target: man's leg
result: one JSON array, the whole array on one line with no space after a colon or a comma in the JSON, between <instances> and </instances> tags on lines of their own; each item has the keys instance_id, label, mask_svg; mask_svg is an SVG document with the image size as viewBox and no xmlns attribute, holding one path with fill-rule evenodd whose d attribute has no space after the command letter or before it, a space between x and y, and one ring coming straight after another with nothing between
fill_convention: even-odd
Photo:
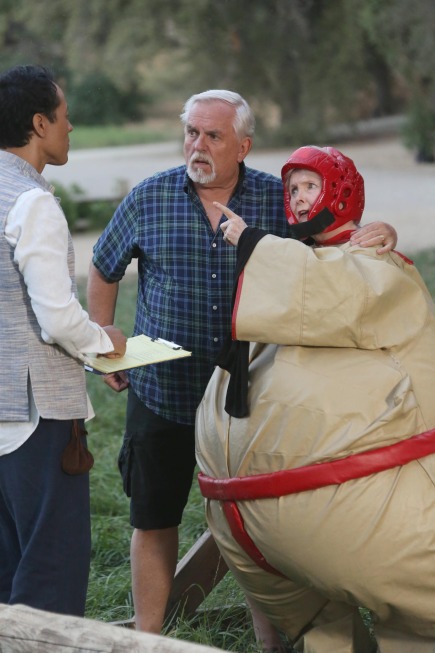
<instances>
[{"instance_id":1,"label":"man's leg","mask_svg":"<svg viewBox=\"0 0 435 653\"><path fill-rule=\"evenodd\" d=\"M3 500L14 520L19 558L15 569L8 602L25 604L32 607L60 613L80 616L84 615L90 560L91 541L90 534L89 475L68 476L61 470L61 455L71 436L72 420L47 420L41 419L37 429L19 449L0 458Z\"/></svg>"},{"instance_id":2,"label":"man's leg","mask_svg":"<svg viewBox=\"0 0 435 653\"><path fill-rule=\"evenodd\" d=\"M133 600L135 608L135 615L136 629L158 634L161 632L167 604L176 568L178 552L178 527L165 529L145 531L137 529L134 530L131 542L131 564Z\"/></svg>"},{"instance_id":3,"label":"man's leg","mask_svg":"<svg viewBox=\"0 0 435 653\"><path fill-rule=\"evenodd\" d=\"M20 547L16 525L11 513L6 494L3 490L3 483L8 484L8 476L4 473L5 469L2 464L6 459L5 455L0 458L0 603L8 604L9 602L12 589L13 580L20 561L21 554Z\"/></svg>"},{"instance_id":4,"label":"man's leg","mask_svg":"<svg viewBox=\"0 0 435 653\"><path fill-rule=\"evenodd\" d=\"M133 391L129 390L126 431L120 455L120 469L126 493L131 497L130 520L134 530L131 543L131 564L133 597L137 629L157 633L161 631L178 559L178 529L191 487L195 463L194 426L181 425L163 418L149 410L138 398Z\"/></svg>"},{"instance_id":5,"label":"man's leg","mask_svg":"<svg viewBox=\"0 0 435 653\"><path fill-rule=\"evenodd\" d=\"M267 653L285 653L285 647L280 636L278 631L268 618L251 602L250 598L246 596L246 600L252 616L253 626L257 644Z\"/></svg>"}]
</instances>

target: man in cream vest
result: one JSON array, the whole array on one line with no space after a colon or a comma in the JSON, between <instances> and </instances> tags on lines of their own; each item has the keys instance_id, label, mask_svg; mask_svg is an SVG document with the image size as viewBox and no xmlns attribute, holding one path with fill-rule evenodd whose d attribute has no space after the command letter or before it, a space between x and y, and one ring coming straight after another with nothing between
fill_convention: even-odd
<instances>
[{"instance_id":1,"label":"man in cream vest","mask_svg":"<svg viewBox=\"0 0 435 653\"><path fill-rule=\"evenodd\" d=\"M73 424L82 428L84 419L93 416L86 392L82 355L91 351L115 357L125 354L126 337L114 326L102 327L91 321L77 299L74 271L74 254L66 220L52 189L41 175L46 164L61 165L67 163L71 126L64 94L46 69L34 66L18 66L0 75L0 322L2 381L0 385L0 602L26 604L33 607L66 614L84 615L90 559L89 473L67 474L62 469L62 455L71 437Z\"/></svg>"}]
</instances>

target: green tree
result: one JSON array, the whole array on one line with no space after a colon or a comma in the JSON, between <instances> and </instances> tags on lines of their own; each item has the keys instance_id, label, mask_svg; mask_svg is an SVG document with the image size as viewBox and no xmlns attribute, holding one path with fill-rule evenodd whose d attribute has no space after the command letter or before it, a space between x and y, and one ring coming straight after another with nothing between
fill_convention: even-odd
<instances>
[{"instance_id":1,"label":"green tree","mask_svg":"<svg viewBox=\"0 0 435 653\"><path fill-rule=\"evenodd\" d=\"M433 27L435 23L435 4L426 0L414 0L411 4L405 0L366 0L361 9L361 16L372 44L382 53L392 69L407 101L407 121L404 132L405 143L416 151L416 158L420 161L433 161L435 154L435 51L433 45Z\"/></svg>"},{"instance_id":2,"label":"green tree","mask_svg":"<svg viewBox=\"0 0 435 653\"><path fill-rule=\"evenodd\" d=\"M110 91L123 97L124 119L128 119L129 111L141 94L161 108L167 100L176 100L178 109L189 94L213 87L225 87L241 92L253 105L260 127L281 139L320 140L333 124L397 112L417 98L420 106L423 98L428 112L433 111L435 50L432 44L435 4L426 0L338 0L142 0L37 0L0 0L0 38L2 66L25 61L48 64L66 81L68 94L87 85L89 79L101 79L101 98Z\"/></svg>"},{"instance_id":3,"label":"green tree","mask_svg":"<svg viewBox=\"0 0 435 653\"><path fill-rule=\"evenodd\" d=\"M358 3L353 0L336 0L332 3L324 0L252 0L225 1L203 0L194 3L184 0L178 15L178 28L184 36L184 48L188 59L195 62L195 74L190 78L189 90L199 90L211 85L221 85L238 90L250 100L261 122L269 131L275 127L278 135L304 141L310 138L320 139L330 125L339 121L348 121L384 113L392 107L389 69L382 55L368 40L364 27L359 20Z\"/></svg>"},{"instance_id":4,"label":"green tree","mask_svg":"<svg viewBox=\"0 0 435 653\"><path fill-rule=\"evenodd\" d=\"M0 0L1 21L0 26L0 43L2 47L1 63L3 68L13 64L29 62L51 66L67 90L69 97L77 107L91 80L99 82L94 86L92 101L103 105L107 98L116 99L113 120L139 118L140 108L145 109L146 103L141 104L140 99L146 97L144 79L139 69L144 53L144 36L146 41L146 31L143 26L147 24L144 4L134 0L88 0L62 1L40 0L36 4L27 0ZM77 102L72 99L76 91L78 95ZM102 116L105 123L105 112ZM89 123L88 115L85 122Z\"/></svg>"}]
</instances>

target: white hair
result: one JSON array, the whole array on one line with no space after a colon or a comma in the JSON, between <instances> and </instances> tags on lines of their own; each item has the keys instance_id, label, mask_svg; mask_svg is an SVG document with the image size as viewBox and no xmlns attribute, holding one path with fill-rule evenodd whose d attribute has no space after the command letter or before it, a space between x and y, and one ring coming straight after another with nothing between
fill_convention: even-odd
<instances>
[{"instance_id":1,"label":"white hair","mask_svg":"<svg viewBox=\"0 0 435 653\"><path fill-rule=\"evenodd\" d=\"M184 126L187 124L190 111L194 103L199 102L203 102L222 101L235 107L236 113L233 126L235 131L239 138L243 138L247 136L252 137L255 129L255 119L252 111L249 105L243 97L237 93L227 90L212 89L193 95L186 101L183 111L180 115L181 122Z\"/></svg>"}]
</instances>

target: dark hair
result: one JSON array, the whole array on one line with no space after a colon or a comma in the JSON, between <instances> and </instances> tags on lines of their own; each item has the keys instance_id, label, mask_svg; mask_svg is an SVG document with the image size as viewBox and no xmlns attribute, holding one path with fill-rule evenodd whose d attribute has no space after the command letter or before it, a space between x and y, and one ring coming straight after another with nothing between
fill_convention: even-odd
<instances>
[{"instance_id":1,"label":"dark hair","mask_svg":"<svg viewBox=\"0 0 435 653\"><path fill-rule=\"evenodd\" d=\"M23 147L29 142L33 129L33 118L36 113L40 113L46 116L50 122L55 122L55 113L60 101L53 75L47 68L41 66L27 65L22 65L12 68L0 75L0 148Z\"/></svg>"}]
</instances>

